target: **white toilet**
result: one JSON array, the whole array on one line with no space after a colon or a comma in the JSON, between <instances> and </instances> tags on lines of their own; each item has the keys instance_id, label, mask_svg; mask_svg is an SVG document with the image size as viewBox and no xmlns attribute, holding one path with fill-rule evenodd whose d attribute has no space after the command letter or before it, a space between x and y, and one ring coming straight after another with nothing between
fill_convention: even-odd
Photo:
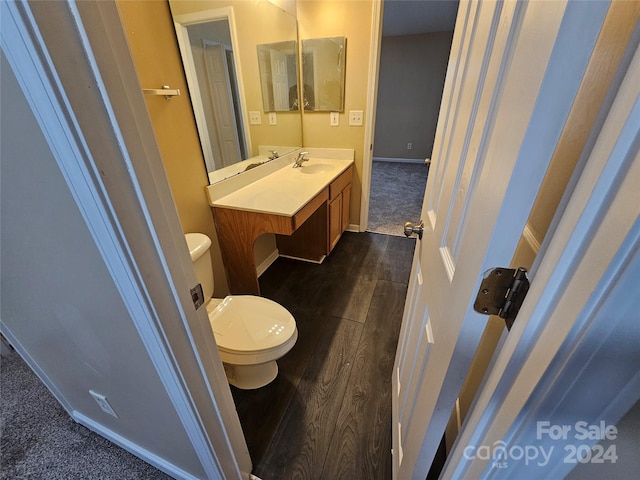
<instances>
[{"instance_id":1,"label":"white toilet","mask_svg":"<svg viewBox=\"0 0 640 480\"><path fill-rule=\"evenodd\" d=\"M266 385L276 378L278 371L276 360L285 355L294 345L297 340L298 334L294 318L284 307L268 299L256 296L242 295L230 295L223 299L212 299L214 281L210 253L211 240L206 235L199 233L189 233L185 235L198 280L201 284L204 293L208 315L229 383L241 389L255 389Z\"/></svg>"}]
</instances>

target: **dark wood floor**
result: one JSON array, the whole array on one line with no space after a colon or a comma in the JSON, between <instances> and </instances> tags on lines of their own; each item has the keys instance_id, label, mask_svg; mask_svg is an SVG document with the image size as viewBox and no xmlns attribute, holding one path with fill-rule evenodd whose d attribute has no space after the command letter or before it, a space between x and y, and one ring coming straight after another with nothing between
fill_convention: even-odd
<instances>
[{"instance_id":1,"label":"dark wood floor","mask_svg":"<svg viewBox=\"0 0 640 480\"><path fill-rule=\"evenodd\" d=\"M244 391L231 387L254 466L254 473L264 480L297 479L367 479L391 479L391 376L404 305L415 240L371 233L345 233L333 252L321 266L280 258L259 278L262 294L286 307L296 318L299 335L297 343L287 355L278 361L280 373L274 382L258 390Z\"/></svg>"}]
</instances>

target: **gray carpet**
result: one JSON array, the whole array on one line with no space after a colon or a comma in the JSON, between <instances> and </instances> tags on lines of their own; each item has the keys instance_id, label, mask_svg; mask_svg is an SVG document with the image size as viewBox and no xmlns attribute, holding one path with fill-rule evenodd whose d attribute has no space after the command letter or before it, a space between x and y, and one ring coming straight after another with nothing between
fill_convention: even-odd
<instances>
[{"instance_id":1,"label":"gray carpet","mask_svg":"<svg viewBox=\"0 0 640 480\"><path fill-rule=\"evenodd\" d=\"M368 231L378 233L402 236L404 223L408 221L419 223L429 167L425 164L403 163L396 163L380 161L373 161L371 182Z\"/></svg>"},{"instance_id":2,"label":"gray carpet","mask_svg":"<svg viewBox=\"0 0 640 480\"><path fill-rule=\"evenodd\" d=\"M170 477L107 440L73 421L44 385L15 352L1 356L0 365L1 413L0 418L0 479L66 480L95 479L113 480L142 479L170 479Z\"/></svg>"}]
</instances>

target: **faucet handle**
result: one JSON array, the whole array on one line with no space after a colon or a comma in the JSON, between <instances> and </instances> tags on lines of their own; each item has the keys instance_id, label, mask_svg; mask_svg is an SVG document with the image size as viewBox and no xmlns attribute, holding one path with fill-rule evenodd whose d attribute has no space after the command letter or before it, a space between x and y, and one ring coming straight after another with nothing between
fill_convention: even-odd
<instances>
[{"instance_id":1,"label":"faucet handle","mask_svg":"<svg viewBox=\"0 0 640 480\"><path fill-rule=\"evenodd\" d=\"M278 154L277 150L269 150L270 154L271 152L271 157L270 155L269 159L273 160L277 158L279 158L279 154Z\"/></svg>"},{"instance_id":2,"label":"faucet handle","mask_svg":"<svg viewBox=\"0 0 640 480\"><path fill-rule=\"evenodd\" d=\"M300 158L304 158L304 156L309 154L309 152L305 151L301 152L299 152L298 156L299 160Z\"/></svg>"}]
</instances>

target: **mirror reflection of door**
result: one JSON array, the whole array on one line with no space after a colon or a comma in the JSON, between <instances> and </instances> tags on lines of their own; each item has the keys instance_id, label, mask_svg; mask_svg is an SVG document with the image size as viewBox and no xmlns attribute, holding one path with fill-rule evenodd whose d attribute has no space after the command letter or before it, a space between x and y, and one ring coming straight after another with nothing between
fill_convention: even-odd
<instances>
[{"instance_id":1,"label":"mirror reflection of door","mask_svg":"<svg viewBox=\"0 0 640 480\"><path fill-rule=\"evenodd\" d=\"M317 81L316 77L313 51L302 52L302 77L304 82L303 89L303 109L307 111L315 110L316 99L315 96L315 90L310 86ZM313 79L310 81L307 79Z\"/></svg>"},{"instance_id":2,"label":"mirror reflection of door","mask_svg":"<svg viewBox=\"0 0 640 480\"><path fill-rule=\"evenodd\" d=\"M232 51L230 33L228 21L226 19L190 25L187 28L201 99L206 131L201 133L201 139L209 144L212 158L205 156L208 172L236 163L246 157L246 144L242 127L240 105Z\"/></svg>"},{"instance_id":3,"label":"mirror reflection of door","mask_svg":"<svg viewBox=\"0 0 640 480\"><path fill-rule=\"evenodd\" d=\"M289 110L289 93L287 69L287 56L282 52L274 50L271 53L271 68L273 84L274 102L276 110Z\"/></svg>"},{"instance_id":4,"label":"mirror reflection of door","mask_svg":"<svg viewBox=\"0 0 640 480\"><path fill-rule=\"evenodd\" d=\"M210 136L216 135L218 142L211 142L219 145L219 152L214 151L214 159L220 159L216 166L218 168L230 165L241 160L242 156L239 146L240 145L228 64L225 48L221 44L216 44L203 40L204 59L210 104L213 113L212 124L208 125Z\"/></svg>"},{"instance_id":5,"label":"mirror reflection of door","mask_svg":"<svg viewBox=\"0 0 640 480\"><path fill-rule=\"evenodd\" d=\"M287 55L283 52L265 45L258 46L258 53L259 67L261 75L261 86L263 98L263 107L265 112L282 111L286 111L290 110L289 101L289 80Z\"/></svg>"},{"instance_id":6,"label":"mirror reflection of door","mask_svg":"<svg viewBox=\"0 0 640 480\"><path fill-rule=\"evenodd\" d=\"M257 49L263 107L265 112L284 112L299 110L297 90L298 75L297 60L297 45L295 40L275 43L258 45Z\"/></svg>"}]
</instances>

